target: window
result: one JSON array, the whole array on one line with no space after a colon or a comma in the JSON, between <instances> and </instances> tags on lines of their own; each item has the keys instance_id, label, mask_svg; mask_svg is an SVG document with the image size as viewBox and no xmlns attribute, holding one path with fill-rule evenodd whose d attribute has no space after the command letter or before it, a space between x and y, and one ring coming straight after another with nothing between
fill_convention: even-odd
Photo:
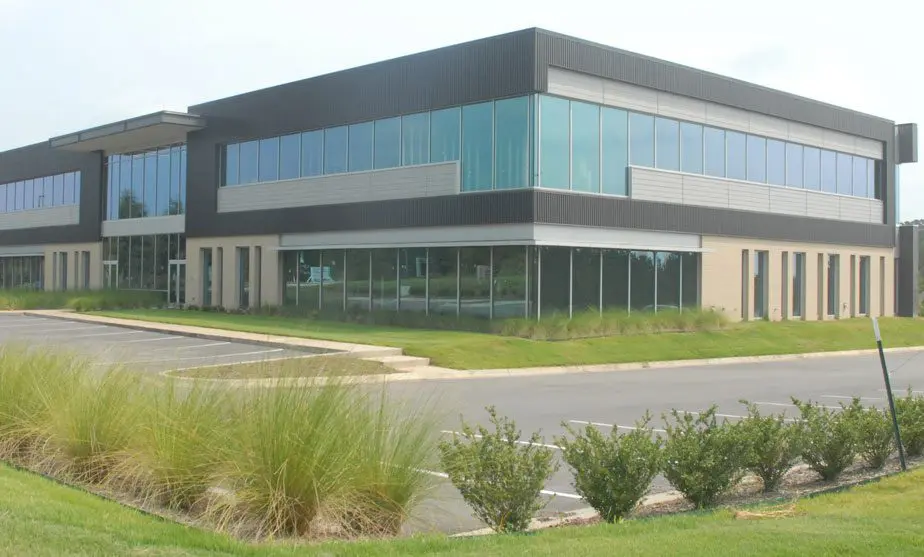
<instances>
[{"instance_id":1,"label":"window","mask_svg":"<svg viewBox=\"0 0 924 557\"><path fill-rule=\"evenodd\" d=\"M836 165L837 163L836 175L837 193L844 195L851 195L852 191L852 180L853 164L851 155L840 153L836 153Z\"/></svg>"},{"instance_id":2,"label":"window","mask_svg":"<svg viewBox=\"0 0 924 557\"><path fill-rule=\"evenodd\" d=\"M588 248L571 248L571 255L572 259L571 264L572 271L571 286L571 305L573 314L590 311L599 312L600 304L600 281L601 277L600 268L601 263L600 250Z\"/></svg>"},{"instance_id":3,"label":"window","mask_svg":"<svg viewBox=\"0 0 924 557\"><path fill-rule=\"evenodd\" d=\"M776 186L782 186L786 185L786 143L772 139L767 139L767 182Z\"/></svg>"},{"instance_id":4,"label":"window","mask_svg":"<svg viewBox=\"0 0 924 557\"><path fill-rule=\"evenodd\" d=\"M753 317L757 319L763 319L768 317L768 267L769 253L766 251L754 251L753 278L754 300Z\"/></svg>"},{"instance_id":5,"label":"window","mask_svg":"<svg viewBox=\"0 0 924 557\"><path fill-rule=\"evenodd\" d=\"M157 152L149 152L144 154L144 190L143 201L144 205L141 216L155 216L157 208Z\"/></svg>"},{"instance_id":6,"label":"window","mask_svg":"<svg viewBox=\"0 0 924 557\"><path fill-rule=\"evenodd\" d=\"M495 102L495 166L495 189L521 188L530 186L529 166L530 154L529 147L530 99L526 97L512 98Z\"/></svg>"},{"instance_id":7,"label":"window","mask_svg":"<svg viewBox=\"0 0 924 557\"><path fill-rule=\"evenodd\" d=\"M120 172L120 193L118 211L118 218L122 219L130 217L130 208L133 202L132 181L132 156L122 156ZM45 180L44 187L44 206L51 206L52 194L51 193L50 178ZM123 272L128 272L126 268Z\"/></svg>"},{"instance_id":8,"label":"window","mask_svg":"<svg viewBox=\"0 0 924 557\"><path fill-rule=\"evenodd\" d=\"M264 139L259 141L259 156L258 179L259 182L275 181L279 179L279 137Z\"/></svg>"},{"instance_id":9,"label":"window","mask_svg":"<svg viewBox=\"0 0 924 557\"><path fill-rule=\"evenodd\" d=\"M493 176L494 102L487 102L478 104L464 106L462 110L462 191L468 191L489 190L493 188Z\"/></svg>"},{"instance_id":10,"label":"window","mask_svg":"<svg viewBox=\"0 0 924 557\"><path fill-rule=\"evenodd\" d=\"M7 196L6 189L7 188L6 184L0 184L0 213L6 213L7 211L6 194Z\"/></svg>"},{"instance_id":11,"label":"window","mask_svg":"<svg viewBox=\"0 0 924 557\"><path fill-rule=\"evenodd\" d=\"M573 190L587 192L600 192L600 114L598 106L579 102L571 102L572 146L571 159L572 173L571 182Z\"/></svg>"},{"instance_id":12,"label":"window","mask_svg":"<svg viewBox=\"0 0 924 557\"><path fill-rule=\"evenodd\" d=\"M239 171L240 155L240 144L229 144L225 150L225 185L230 186L234 186L240 183Z\"/></svg>"},{"instance_id":13,"label":"window","mask_svg":"<svg viewBox=\"0 0 924 557\"><path fill-rule=\"evenodd\" d=\"M767 171L766 166L766 139L757 136L747 135L747 153L746 157L747 167L747 181L766 183L766 175Z\"/></svg>"},{"instance_id":14,"label":"window","mask_svg":"<svg viewBox=\"0 0 924 557\"><path fill-rule=\"evenodd\" d=\"M401 125L402 145L402 164L407 166L429 163L430 123L430 116L427 112L403 116Z\"/></svg>"},{"instance_id":15,"label":"window","mask_svg":"<svg viewBox=\"0 0 924 557\"><path fill-rule=\"evenodd\" d=\"M33 180L27 180L23 182L23 207L25 210L32 209L34 201L33 196ZM73 173L67 173L65 176L65 204L73 204L73 187L74 183L73 178Z\"/></svg>"},{"instance_id":16,"label":"window","mask_svg":"<svg viewBox=\"0 0 924 557\"><path fill-rule=\"evenodd\" d=\"M391 168L399 166L401 162L401 118L396 117L374 121L374 168L378 169Z\"/></svg>"},{"instance_id":17,"label":"window","mask_svg":"<svg viewBox=\"0 0 924 557\"><path fill-rule=\"evenodd\" d=\"M23 209L24 193L24 186L23 182L16 182L14 186L15 190L15 210L19 211ZM56 183L60 178L55 177ZM60 201L54 205L61 205Z\"/></svg>"},{"instance_id":18,"label":"window","mask_svg":"<svg viewBox=\"0 0 924 557\"><path fill-rule=\"evenodd\" d=\"M570 248L555 246L543 246L537 248L539 252L539 303L540 307L539 312L541 319L547 319L562 314L567 317L570 310L570 283L571 279L570 266Z\"/></svg>"},{"instance_id":19,"label":"window","mask_svg":"<svg viewBox=\"0 0 924 557\"><path fill-rule=\"evenodd\" d=\"M301 147L300 140L301 138L300 134L291 134L280 137L279 154L279 180L286 180L298 178L300 174L300 157Z\"/></svg>"},{"instance_id":20,"label":"window","mask_svg":"<svg viewBox=\"0 0 924 557\"><path fill-rule=\"evenodd\" d=\"M630 309L649 312L654 310L656 285L656 276L654 252L640 252L636 251L630 253Z\"/></svg>"},{"instance_id":21,"label":"window","mask_svg":"<svg viewBox=\"0 0 924 557\"><path fill-rule=\"evenodd\" d=\"M741 261L741 320L748 320L749 297L750 283L751 285L750 265L749 250L742 250Z\"/></svg>"},{"instance_id":22,"label":"window","mask_svg":"<svg viewBox=\"0 0 924 557\"><path fill-rule=\"evenodd\" d=\"M629 307L629 252L622 250L604 250L602 257L603 272L602 295L603 310L621 310L626 311Z\"/></svg>"},{"instance_id":23,"label":"window","mask_svg":"<svg viewBox=\"0 0 924 557\"><path fill-rule=\"evenodd\" d=\"M861 256L859 262L859 313L862 315L870 315L870 266L871 258L868 256Z\"/></svg>"},{"instance_id":24,"label":"window","mask_svg":"<svg viewBox=\"0 0 924 557\"><path fill-rule=\"evenodd\" d=\"M348 140L349 149L348 162L348 168L349 172L363 171L371 170L373 166L374 136L374 122L366 122L364 123L349 125Z\"/></svg>"},{"instance_id":25,"label":"window","mask_svg":"<svg viewBox=\"0 0 924 557\"><path fill-rule=\"evenodd\" d=\"M838 189L837 184L837 170L836 155L833 151L821 150L820 158L821 162L821 191L829 193L837 193Z\"/></svg>"},{"instance_id":26,"label":"window","mask_svg":"<svg viewBox=\"0 0 924 557\"><path fill-rule=\"evenodd\" d=\"M491 293L491 282L493 274L491 267L491 247L463 247L459 249L460 266L459 271L459 283L461 287L459 294L460 303L459 308L460 314L486 318L490 317L491 307L490 301Z\"/></svg>"},{"instance_id":27,"label":"window","mask_svg":"<svg viewBox=\"0 0 924 557\"><path fill-rule=\"evenodd\" d=\"M248 141L240 144L240 157L239 184L250 184L258 182L259 178L258 171L259 145L258 141Z\"/></svg>"},{"instance_id":28,"label":"window","mask_svg":"<svg viewBox=\"0 0 924 557\"><path fill-rule=\"evenodd\" d=\"M658 117L655 121L656 156L655 161L657 168L668 170L679 170L680 166L680 148L679 125L678 121Z\"/></svg>"},{"instance_id":29,"label":"window","mask_svg":"<svg viewBox=\"0 0 924 557\"><path fill-rule=\"evenodd\" d=\"M569 189L570 185L570 150L569 146L570 130L570 106L567 100L543 95L540 99L540 186L546 188Z\"/></svg>"},{"instance_id":30,"label":"window","mask_svg":"<svg viewBox=\"0 0 924 557\"><path fill-rule=\"evenodd\" d=\"M826 289L827 295L826 314L829 316L838 316L839 294L839 256L831 254L827 258L827 280Z\"/></svg>"},{"instance_id":31,"label":"window","mask_svg":"<svg viewBox=\"0 0 924 557\"><path fill-rule=\"evenodd\" d=\"M786 143L786 185L796 188L801 188L805 182L805 168L802 160L804 153L802 146L794 143Z\"/></svg>"},{"instance_id":32,"label":"window","mask_svg":"<svg viewBox=\"0 0 924 557\"><path fill-rule=\"evenodd\" d=\"M792 302L792 308L791 313L792 317L804 318L804 308L806 281L805 269L806 257L806 253L794 253L792 256L792 286L791 290Z\"/></svg>"},{"instance_id":33,"label":"window","mask_svg":"<svg viewBox=\"0 0 924 557\"><path fill-rule=\"evenodd\" d=\"M324 173L329 174L343 173L347 171L348 145L348 128L344 126L324 130Z\"/></svg>"},{"instance_id":34,"label":"window","mask_svg":"<svg viewBox=\"0 0 924 557\"><path fill-rule=\"evenodd\" d=\"M726 155L725 130L707 127L704 130L705 154L705 173L710 176L721 177L726 177Z\"/></svg>"},{"instance_id":35,"label":"window","mask_svg":"<svg viewBox=\"0 0 924 557\"><path fill-rule=\"evenodd\" d=\"M867 181L867 174L868 170L867 165L867 160L856 155L853 159L852 193L852 195L860 197L869 197L869 187Z\"/></svg>"},{"instance_id":36,"label":"window","mask_svg":"<svg viewBox=\"0 0 924 557\"><path fill-rule=\"evenodd\" d=\"M882 198L878 182L877 183L875 170L876 161L872 160L867 160L867 182L869 190L868 193L868 197L878 199Z\"/></svg>"},{"instance_id":37,"label":"window","mask_svg":"<svg viewBox=\"0 0 924 557\"><path fill-rule=\"evenodd\" d=\"M699 254L694 252L690 252L680 254L681 260L681 311L687 308L695 308L699 306Z\"/></svg>"},{"instance_id":38,"label":"window","mask_svg":"<svg viewBox=\"0 0 924 557\"><path fill-rule=\"evenodd\" d=\"M185 145L182 149L178 147L173 147L170 152L171 164L170 214L184 214L185 194L186 164L186 152Z\"/></svg>"},{"instance_id":39,"label":"window","mask_svg":"<svg viewBox=\"0 0 924 557\"><path fill-rule=\"evenodd\" d=\"M726 132L727 172L727 177L732 179L743 180L747 180L747 169L746 165L747 155L746 135L743 133L729 131Z\"/></svg>"},{"instance_id":40,"label":"window","mask_svg":"<svg viewBox=\"0 0 924 557\"><path fill-rule=\"evenodd\" d=\"M324 159L325 135L323 131L319 130L301 134L301 149L300 176L305 177L318 176L324 173Z\"/></svg>"},{"instance_id":41,"label":"window","mask_svg":"<svg viewBox=\"0 0 924 557\"><path fill-rule=\"evenodd\" d=\"M53 206L60 206L64 204L64 175L55 175L53 178L53 186L54 190L53 197ZM24 190L22 181L21 183L17 183L17 208L21 209L23 205L23 196ZM139 189L141 183L139 171ZM141 199L140 191L138 198Z\"/></svg>"},{"instance_id":42,"label":"window","mask_svg":"<svg viewBox=\"0 0 924 557\"><path fill-rule=\"evenodd\" d=\"M430 115L431 124L430 133L430 162L458 161L460 156L461 126L461 111L459 107L433 111Z\"/></svg>"},{"instance_id":43,"label":"window","mask_svg":"<svg viewBox=\"0 0 924 557\"><path fill-rule=\"evenodd\" d=\"M238 302L240 308L246 308L250 306L250 252L249 247L237 247L237 256L238 262L237 266Z\"/></svg>"},{"instance_id":44,"label":"window","mask_svg":"<svg viewBox=\"0 0 924 557\"><path fill-rule=\"evenodd\" d=\"M703 125L682 122L680 126L681 152L681 168L682 172L701 174L703 173L703 160L704 156L703 137Z\"/></svg>"},{"instance_id":45,"label":"window","mask_svg":"<svg viewBox=\"0 0 924 557\"><path fill-rule=\"evenodd\" d=\"M187 186L186 179L187 181L187 148L185 145L179 148L179 162L178 191L178 195L176 199L177 207L176 214L185 214L185 205Z\"/></svg>"},{"instance_id":46,"label":"window","mask_svg":"<svg viewBox=\"0 0 924 557\"><path fill-rule=\"evenodd\" d=\"M159 216L168 215L170 211L171 183L171 162L169 149L162 149L157 152L157 169L156 192L157 190L156 201L155 214Z\"/></svg>"},{"instance_id":47,"label":"window","mask_svg":"<svg viewBox=\"0 0 924 557\"><path fill-rule=\"evenodd\" d=\"M816 191L821 190L821 150L816 148L806 146L803 149L804 188Z\"/></svg>"},{"instance_id":48,"label":"window","mask_svg":"<svg viewBox=\"0 0 924 557\"><path fill-rule=\"evenodd\" d=\"M656 263L656 273L657 295L655 311L680 311L681 273L681 253L658 252L655 257Z\"/></svg>"},{"instance_id":49,"label":"window","mask_svg":"<svg viewBox=\"0 0 924 557\"><path fill-rule=\"evenodd\" d=\"M636 166L653 167L655 155L654 134L654 117L652 116L634 113L630 113L629 118L630 154L630 163Z\"/></svg>"},{"instance_id":50,"label":"window","mask_svg":"<svg viewBox=\"0 0 924 557\"><path fill-rule=\"evenodd\" d=\"M607 194L622 195L627 195L628 137L628 113L622 110L606 107L602 108L602 153L603 159L602 192ZM622 307L627 307L624 303Z\"/></svg>"}]
</instances>

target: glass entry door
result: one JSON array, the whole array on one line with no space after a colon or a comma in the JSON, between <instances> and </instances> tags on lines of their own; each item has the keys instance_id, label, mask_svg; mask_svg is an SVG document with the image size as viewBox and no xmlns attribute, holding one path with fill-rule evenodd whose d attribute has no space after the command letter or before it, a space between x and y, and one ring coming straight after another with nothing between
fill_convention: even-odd
<instances>
[{"instance_id":1,"label":"glass entry door","mask_svg":"<svg viewBox=\"0 0 924 557\"><path fill-rule=\"evenodd\" d=\"M104 267L103 284L104 289L118 289L118 261L104 261L103 264Z\"/></svg>"},{"instance_id":2,"label":"glass entry door","mask_svg":"<svg viewBox=\"0 0 924 557\"><path fill-rule=\"evenodd\" d=\"M168 305L175 306L181 306L185 304L186 282L186 260L170 260L169 265L168 296Z\"/></svg>"}]
</instances>

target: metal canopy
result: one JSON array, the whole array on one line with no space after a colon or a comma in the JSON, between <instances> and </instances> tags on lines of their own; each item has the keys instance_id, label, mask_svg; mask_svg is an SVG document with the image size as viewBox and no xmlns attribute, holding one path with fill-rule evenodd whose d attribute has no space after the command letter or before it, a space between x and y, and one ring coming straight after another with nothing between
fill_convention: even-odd
<instances>
[{"instance_id":1,"label":"metal canopy","mask_svg":"<svg viewBox=\"0 0 924 557\"><path fill-rule=\"evenodd\" d=\"M198 115L169 111L163 111L93 128L49 139L51 148L80 152L102 151L108 154L126 153L146 150L162 146L185 142L188 132L204 129L206 120Z\"/></svg>"}]
</instances>

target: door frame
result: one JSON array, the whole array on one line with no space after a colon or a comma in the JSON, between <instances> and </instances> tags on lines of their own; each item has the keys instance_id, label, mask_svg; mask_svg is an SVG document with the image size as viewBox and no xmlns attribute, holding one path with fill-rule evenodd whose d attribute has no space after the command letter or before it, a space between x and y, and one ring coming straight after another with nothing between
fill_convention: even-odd
<instances>
[{"instance_id":1,"label":"door frame","mask_svg":"<svg viewBox=\"0 0 924 557\"><path fill-rule=\"evenodd\" d=\"M168 284L167 297L168 305L172 305L181 306L185 305L185 296L186 290L185 283L187 263L187 259L172 259L168 261ZM181 272L184 285L182 291L183 299L179 299L179 282L181 279ZM176 268L176 274L172 273Z\"/></svg>"}]
</instances>

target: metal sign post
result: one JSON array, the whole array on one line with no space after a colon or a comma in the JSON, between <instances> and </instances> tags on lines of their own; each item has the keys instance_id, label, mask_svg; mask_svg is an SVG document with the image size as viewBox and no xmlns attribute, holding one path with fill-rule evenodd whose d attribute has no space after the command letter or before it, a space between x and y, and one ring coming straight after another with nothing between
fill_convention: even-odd
<instances>
[{"instance_id":1,"label":"metal sign post","mask_svg":"<svg viewBox=\"0 0 924 557\"><path fill-rule=\"evenodd\" d=\"M890 378L884 354L880 331L877 318L873 316L872 321L884 379L887 396L892 420L895 439L898 451L901 468L904 472L907 468L894 401Z\"/></svg>"}]
</instances>

